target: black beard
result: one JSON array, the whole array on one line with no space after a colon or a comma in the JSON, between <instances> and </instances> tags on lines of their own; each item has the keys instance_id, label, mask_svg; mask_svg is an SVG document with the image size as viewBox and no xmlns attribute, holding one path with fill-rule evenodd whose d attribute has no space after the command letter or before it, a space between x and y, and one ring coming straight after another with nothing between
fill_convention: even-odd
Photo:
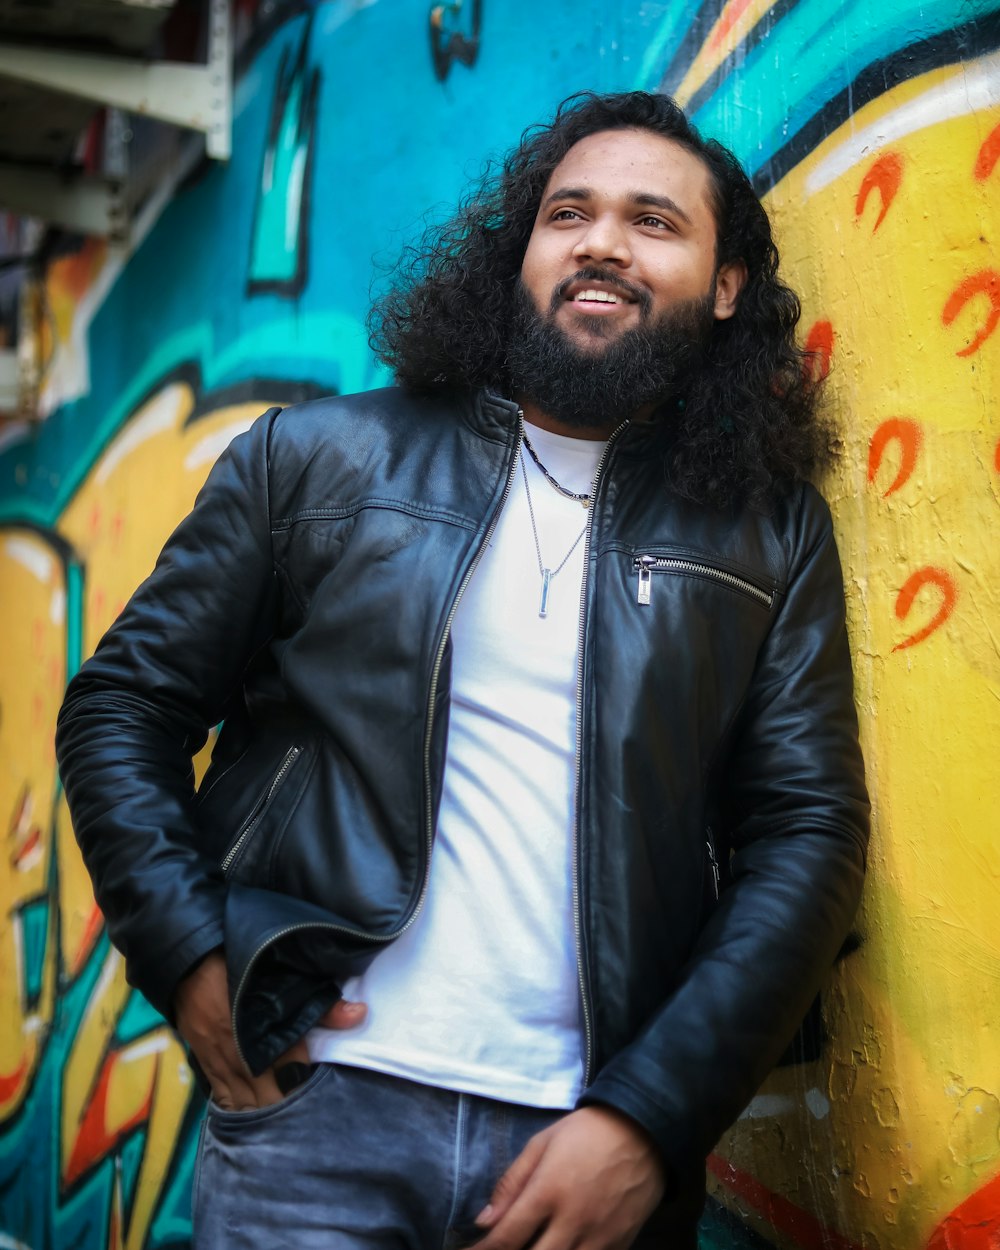
<instances>
[{"instance_id":1,"label":"black beard","mask_svg":"<svg viewBox=\"0 0 1000 1250\"><path fill-rule=\"evenodd\" d=\"M581 350L555 322L555 312L563 301L564 282L555 292L549 314L541 315L519 278L515 288L507 360L508 375L514 394L530 401L547 415L573 428L601 427L631 416L644 407L663 405L678 389L683 377L702 363L703 351L714 324L714 288L704 296L685 301L651 320L648 297L639 300L640 325L620 333L598 316L586 323L595 346ZM617 276L586 268L568 281L601 281L622 285Z\"/></svg>"}]
</instances>

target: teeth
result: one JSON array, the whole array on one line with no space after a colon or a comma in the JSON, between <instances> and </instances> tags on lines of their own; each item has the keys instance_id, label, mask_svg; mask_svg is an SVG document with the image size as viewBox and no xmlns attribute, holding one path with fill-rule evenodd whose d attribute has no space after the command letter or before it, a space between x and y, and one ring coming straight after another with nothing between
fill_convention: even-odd
<instances>
[{"instance_id":1,"label":"teeth","mask_svg":"<svg viewBox=\"0 0 1000 1250\"><path fill-rule=\"evenodd\" d=\"M625 302L622 298L612 293L604 291L592 290L583 291L578 293L573 297L575 301L592 301L612 303L616 304Z\"/></svg>"}]
</instances>

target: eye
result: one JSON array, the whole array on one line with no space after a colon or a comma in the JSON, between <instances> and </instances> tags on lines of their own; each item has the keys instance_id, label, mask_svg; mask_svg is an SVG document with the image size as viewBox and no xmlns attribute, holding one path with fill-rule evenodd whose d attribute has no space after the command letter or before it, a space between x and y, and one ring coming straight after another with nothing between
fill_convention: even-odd
<instances>
[{"instance_id":1,"label":"eye","mask_svg":"<svg viewBox=\"0 0 1000 1250\"><path fill-rule=\"evenodd\" d=\"M639 224L643 226L658 230L672 232L675 228L672 223L665 219L654 215L646 215L639 219Z\"/></svg>"},{"instance_id":2,"label":"eye","mask_svg":"<svg viewBox=\"0 0 1000 1250\"><path fill-rule=\"evenodd\" d=\"M552 215L551 220L556 221L578 220L582 217L577 211L571 208L562 208L555 211Z\"/></svg>"}]
</instances>

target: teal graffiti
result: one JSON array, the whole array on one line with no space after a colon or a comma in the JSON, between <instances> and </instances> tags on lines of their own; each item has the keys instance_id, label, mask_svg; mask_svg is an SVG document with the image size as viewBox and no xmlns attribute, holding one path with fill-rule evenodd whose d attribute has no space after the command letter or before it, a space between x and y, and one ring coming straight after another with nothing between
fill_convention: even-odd
<instances>
[{"instance_id":1,"label":"teal graffiti","mask_svg":"<svg viewBox=\"0 0 1000 1250\"><path fill-rule=\"evenodd\" d=\"M320 78L318 69L309 66L307 56L311 23L306 21L296 49L284 51L277 76L260 175L249 266L248 293L270 291L294 298L302 289L308 277L308 256L310 189L316 137L316 121Z\"/></svg>"}]
</instances>

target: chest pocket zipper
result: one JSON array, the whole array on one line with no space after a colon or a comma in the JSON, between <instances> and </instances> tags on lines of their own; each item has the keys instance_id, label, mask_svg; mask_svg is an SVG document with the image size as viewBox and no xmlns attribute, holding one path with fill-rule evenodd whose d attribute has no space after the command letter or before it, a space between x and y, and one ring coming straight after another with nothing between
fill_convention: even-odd
<instances>
[{"instance_id":1,"label":"chest pocket zipper","mask_svg":"<svg viewBox=\"0 0 1000 1250\"><path fill-rule=\"evenodd\" d=\"M286 753L268 789L261 797L243 824L234 842L222 860L221 865L223 873L228 874L235 866L248 844L275 795L302 751L301 747L293 746Z\"/></svg>"},{"instance_id":2,"label":"chest pocket zipper","mask_svg":"<svg viewBox=\"0 0 1000 1250\"><path fill-rule=\"evenodd\" d=\"M748 595L770 610L775 596L749 580L712 565L685 558L645 555L633 557L633 568L638 575L637 601L640 606L651 604L652 576L654 571L672 572L704 576Z\"/></svg>"}]
</instances>

